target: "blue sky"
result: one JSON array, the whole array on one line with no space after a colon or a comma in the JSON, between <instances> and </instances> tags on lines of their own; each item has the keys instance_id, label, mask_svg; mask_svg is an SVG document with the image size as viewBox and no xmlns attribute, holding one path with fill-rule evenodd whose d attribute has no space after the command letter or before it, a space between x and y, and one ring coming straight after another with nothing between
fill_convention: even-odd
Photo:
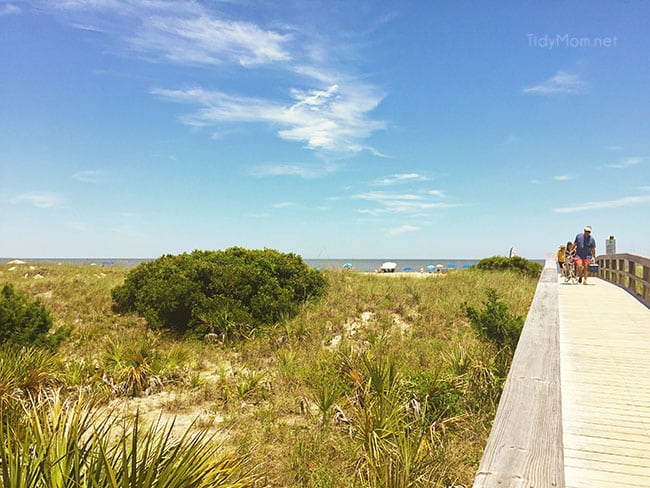
<instances>
[{"instance_id":1,"label":"blue sky","mask_svg":"<svg viewBox=\"0 0 650 488\"><path fill-rule=\"evenodd\" d=\"M295 1L68 0L0 1L0 257L155 257L200 249L271 248L312 258L477 258L506 254L513 245L521 256L540 259L590 224L601 252L608 235L616 236L618 251L650 256L650 5L647 1Z\"/></svg>"}]
</instances>

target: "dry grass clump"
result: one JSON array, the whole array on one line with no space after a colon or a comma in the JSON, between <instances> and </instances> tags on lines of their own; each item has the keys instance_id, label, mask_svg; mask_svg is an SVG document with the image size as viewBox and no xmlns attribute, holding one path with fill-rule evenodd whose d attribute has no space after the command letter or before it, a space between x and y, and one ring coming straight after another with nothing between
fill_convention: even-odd
<instances>
[{"instance_id":1,"label":"dry grass clump","mask_svg":"<svg viewBox=\"0 0 650 488\"><path fill-rule=\"evenodd\" d=\"M33 380L16 387L18 374L2 365L18 362L9 355L0 357L0 400L13 418L27 422L35 407L30 401L36 391L59 391L61 404L73 405L70 415L89 415L99 410L110 425L128 420L124 436L110 434L130 450L137 421L169 420L168 427L144 431L143 443L188 442L187 452L204 460L227 453L242 484L212 486L322 487L445 486L457 484L471 485L490 428L510 358L476 336L463 313L465 305L480 308L487 289L494 289L515 315L526 315L537 280L508 272L461 271L430 279L414 279L408 276L385 279L376 275L334 271L326 273L330 291L318 302L306 304L297 317L258 332L245 340L207 344L149 330L141 318L113 313L109 290L123 281L128 269L47 265L27 273L0 268L0 284L7 282L43 301L60 326L72 326L72 332L57 354L50 355L44 382ZM5 449L29 440L25 430L3 432ZM189 441L190 431L202 435L200 446ZM131 466L114 451L112 462ZM43 403L46 413L56 402ZM80 398L78 405L65 399ZM91 442L102 443L91 435Z\"/></svg>"}]
</instances>

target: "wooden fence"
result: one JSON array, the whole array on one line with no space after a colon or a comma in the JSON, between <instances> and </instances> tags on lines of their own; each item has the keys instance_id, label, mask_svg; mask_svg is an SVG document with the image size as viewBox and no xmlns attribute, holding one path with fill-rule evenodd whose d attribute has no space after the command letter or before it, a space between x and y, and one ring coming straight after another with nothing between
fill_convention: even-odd
<instances>
[{"instance_id":1,"label":"wooden fence","mask_svg":"<svg viewBox=\"0 0 650 488\"><path fill-rule=\"evenodd\" d=\"M518 343L499 404L491 432L474 483L474 488L493 488L564 487L564 468L561 410L559 340L558 280L554 255L548 255L539 283Z\"/></svg>"},{"instance_id":2,"label":"wooden fence","mask_svg":"<svg viewBox=\"0 0 650 488\"><path fill-rule=\"evenodd\" d=\"M623 253L597 256L596 262L599 266L598 277L617 284L626 289L646 304L650 304L650 258L640 256L636 255Z\"/></svg>"}]
</instances>

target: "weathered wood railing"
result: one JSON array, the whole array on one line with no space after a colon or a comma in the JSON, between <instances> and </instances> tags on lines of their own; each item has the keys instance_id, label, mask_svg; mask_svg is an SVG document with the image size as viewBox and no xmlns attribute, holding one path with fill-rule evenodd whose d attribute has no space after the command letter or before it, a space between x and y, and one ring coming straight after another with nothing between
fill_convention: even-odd
<instances>
[{"instance_id":1,"label":"weathered wood railing","mask_svg":"<svg viewBox=\"0 0 650 488\"><path fill-rule=\"evenodd\" d=\"M548 255L539 283L517 346L488 441L474 483L474 488L506 487L510 488L549 487L564 488L564 466L562 432L560 378L559 337L558 280L554 256Z\"/></svg>"},{"instance_id":2,"label":"weathered wood railing","mask_svg":"<svg viewBox=\"0 0 650 488\"><path fill-rule=\"evenodd\" d=\"M596 262L599 266L598 277L617 284L623 287L646 303L650 303L650 258L640 256L636 255L623 253L597 256Z\"/></svg>"}]
</instances>

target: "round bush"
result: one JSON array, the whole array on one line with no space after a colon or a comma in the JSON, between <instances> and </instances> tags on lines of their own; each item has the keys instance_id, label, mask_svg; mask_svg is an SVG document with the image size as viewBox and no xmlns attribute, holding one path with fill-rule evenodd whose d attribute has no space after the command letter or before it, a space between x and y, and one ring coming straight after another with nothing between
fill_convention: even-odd
<instances>
[{"instance_id":1,"label":"round bush","mask_svg":"<svg viewBox=\"0 0 650 488\"><path fill-rule=\"evenodd\" d=\"M0 344L7 343L54 347L61 341L64 332L61 328L58 334L48 335L52 322L50 314L40 302L32 300L27 294L16 292L12 284L5 284L0 294Z\"/></svg>"},{"instance_id":2,"label":"round bush","mask_svg":"<svg viewBox=\"0 0 650 488\"><path fill-rule=\"evenodd\" d=\"M166 255L150 262L142 263L128 273L125 283L111 290L117 311L125 312L134 311L146 318L151 327L158 328L168 328L180 333L198 336L208 333L220 333L229 335L244 335L255 329L295 316L304 302L323 293L327 283L321 273L308 267L299 256L268 249L254 250L235 247L220 251L195 251L190 254Z\"/></svg>"},{"instance_id":3,"label":"round bush","mask_svg":"<svg viewBox=\"0 0 650 488\"><path fill-rule=\"evenodd\" d=\"M510 258L498 256L481 259L476 265L477 269L502 271L509 270L522 273L532 277L539 277L542 270L542 264L528 260L519 256L514 256Z\"/></svg>"}]
</instances>

